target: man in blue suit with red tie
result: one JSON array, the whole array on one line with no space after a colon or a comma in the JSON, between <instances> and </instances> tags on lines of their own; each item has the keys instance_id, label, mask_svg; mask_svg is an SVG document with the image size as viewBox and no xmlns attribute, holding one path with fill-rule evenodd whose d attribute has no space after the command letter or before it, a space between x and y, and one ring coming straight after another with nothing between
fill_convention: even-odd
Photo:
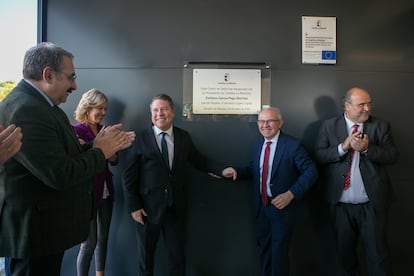
<instances>
[{"instance_id":1,"label":"man in blue suit with red tie","mask_svg":"<svg viewBox=\"0 0 414 276\"><path fill-rule=\"evenodd\" d=\"M283 133L280 129L283 124L281 111L277 108L266 108L259 113L257 122L258 128L264 139L262 139L253 145L253 153L250 166L243 168L226 168L223 172L223 176L244 178L249 176L253 176L253 206L256 219L257 236L260 249L261 265L261 276L289 276L289 248L294 224L303 219L307 211L303 199L306 193L315 182L318 176L316 167L298 139Z\"/></svg>"}]
</instances>

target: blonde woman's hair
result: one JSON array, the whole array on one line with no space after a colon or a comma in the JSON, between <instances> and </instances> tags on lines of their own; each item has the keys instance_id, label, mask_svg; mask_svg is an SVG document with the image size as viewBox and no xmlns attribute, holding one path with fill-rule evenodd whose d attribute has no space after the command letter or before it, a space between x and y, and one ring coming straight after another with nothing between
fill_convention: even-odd
<instances>
[{"instance_id":1,"label":"blonde woman's hair","mask_svg":"<svg viewBox=\"0 0 414 276\"><path fill-rule=\"evenodd\" d=\"M90 108L98 107L104 103L108 103L108 99L104 93L95 88L93 88L83 94L74 113L75 114L75 118L78 122L83 123L87 123L87 114Z\"/></svg>"}]
</instances>

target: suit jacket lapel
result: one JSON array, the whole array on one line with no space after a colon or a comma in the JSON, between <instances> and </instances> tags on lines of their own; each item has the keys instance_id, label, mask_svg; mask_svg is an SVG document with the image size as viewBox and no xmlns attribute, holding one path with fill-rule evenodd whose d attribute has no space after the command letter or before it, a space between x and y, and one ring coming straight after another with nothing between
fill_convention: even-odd
<instances>
[{"instance_id":1,"label":"suit jacket lapel","mask_svg":"<svg viewBox=\"0 0 414 276\"><path fill-rule=\"evenodd\" d=\"M52 111L53 109L53 112L60 123L60 125L64 128L67 133L78 147L79 151L82 148L76 135L74 130L67 117L65 113L57 106L53 106Z\"/></svg>"},{"instance_id":2,"label":"suit jacket lapel","mask_svg":"<svg viewBox=\"0 0 414 276\"><path fill-rule=\"evenodd\" d=\"M181 151L180 149L185 147L186 146L181 144L185 142L184 141L182 138L182 133L178 129L174 127L173 129L174 141L174 152L173 159L172 163L171 170L173 170L175 166L175 161L180 159L177 158L180 156Z\"/></svg>"},{"instance_id":3,"label":"suit jacket lapel","mask_svg":"<svg viewBox=\"0 0 414 276\"><path fill-rule=\"evenodd\" d=\"M276 148L273 161L271 175L271 179L272 179L279 165L284 152L286 147L285 146L285 141L284 136L281 131L280 133L276 147Z\"/></svg>"},{"instance_id":4,"label":"suit jacket lapel","mask_svg":"<svg viewBox=\"0 0 414 276\"><path fill-rule=\"evenodd\" d=\"M367 134L369 139L374 137L375 128L372 122L372 118L370 116L367 121L364 122L363 129L363 133Z\"/></svg>"},{"instance_id":5,"label":"suit jacket lapel","mask_svg":"<svg viewBox=\"0 0 414 276\"><path fill-rule=\"evenodd\" d=\"M146 139L148 142L151 148L155 149L158 154L157 155L158 160L159 158L159 162L164 164L166 169L169 169L166 164L162 155L162 153L158 145L157 141L157 137L155 137L155 135L154 131L152 127L149 127L146 133Z\"/></svg>"},{"instance_id":6,"label":"suit jacket lapel","mask_svg":"<svg viewBox=\"0 0 414 276\"><path fill-rule=\"evenodd\" d=\"M340 142L344 141L348 136L348 131L346 122L344 116L344 114L342 114L338 119L338 121L336 125L336 132L338 136Z\"/></svg>"},{"instance_id":7,"label":"suit jacket lapel","mask_svg":"<svg viewBox=\"0 0 414 276\"><path fill-rule=\"evenodd\" d=\"M260 171L261 166L260 161L261 153L264 141L263 138L261 141L256 143L254 148L253 151L254 156L253 157L252 162L254 162L252 165L253 170L253 174L256 174L257 179L261 179L260 178L261 169Z\"/></svg>"}]
</instances>

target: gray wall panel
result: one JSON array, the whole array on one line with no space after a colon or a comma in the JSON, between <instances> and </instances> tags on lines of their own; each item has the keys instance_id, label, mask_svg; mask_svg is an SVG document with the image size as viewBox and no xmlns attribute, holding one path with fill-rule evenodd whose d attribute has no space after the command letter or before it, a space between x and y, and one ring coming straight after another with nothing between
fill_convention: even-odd
<instances>
[{"instance_id":1,"label":"gray wall panel","mask_svg":"<svg viewBox=\"0 0 414 276\"><path fill-rule=\"evenodd\" d=\"M107 123L122 122L127 129L137 130L149 124L149 101L153 95L162 92L170 94L177 103L176 124L191 132L195 143L201 151L210 157L236 164L245 164L249 161L251 143L259 137L255 123L232 120L216 122L187 122L181 119L183 91L183 66L187 61L265 62L272 65L271 84L271 104L281 108L285 119L283 130L303 140L308 148L312 148L316 132L321 120L342 112L341 96L351 86L360 86L369 89L375 103L373 114L392 123L395 140L401 151L400 162L389 168L398 198L390 212L390 243L395 275L406 275L412 255L414 224L412 220L414 209L410 195L414 193L410 156L414 155L411 111L414 95L412 91L414 75L414 39L412 35L414 8L412 1L332 1L226 0L145 1L141 0L47 0L48 23L47 30L48 39L63 46L75 54L78 89L62 107L71 119L75 107L83 92L93 87L100 88L110 99ZM197 171L191 171L188 249L189 275L258 276L258 259L254 233L254 220L251 214L251 188L248 181L233 182L213 179ZM312 219L297 228L292 247L292 275L332 276L335 260L330 232L326 222L326 214L316 189L311 195ZM107 268L108 275L135 275L135 237L133 224L125 208L119 179L128 162L128 155L124 152L121 164L113 169L117 186L116 202L111 230ZM301 15L337 16L337 66L301 65ZM74 275L77 248L73 248L65 255L63 275ZM161 246L158 276L162 273L167 261Z\"/></svg>"}]
</instances>

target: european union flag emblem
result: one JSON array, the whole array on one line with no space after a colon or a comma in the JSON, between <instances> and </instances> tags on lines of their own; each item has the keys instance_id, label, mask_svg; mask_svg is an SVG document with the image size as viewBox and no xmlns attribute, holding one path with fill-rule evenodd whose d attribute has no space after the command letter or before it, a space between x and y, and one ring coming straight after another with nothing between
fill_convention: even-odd
<instances>
[{"instance_id":1,"label":"european union flag emblem","mask_svg":"<svg viewBox=\"0 0 414 276\"><path fill-rule=\"evenodd\" d=\"M323 51L322 49L322 60L336 60L336 51Z\"/></svg>"}]
</instances>

